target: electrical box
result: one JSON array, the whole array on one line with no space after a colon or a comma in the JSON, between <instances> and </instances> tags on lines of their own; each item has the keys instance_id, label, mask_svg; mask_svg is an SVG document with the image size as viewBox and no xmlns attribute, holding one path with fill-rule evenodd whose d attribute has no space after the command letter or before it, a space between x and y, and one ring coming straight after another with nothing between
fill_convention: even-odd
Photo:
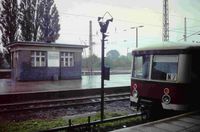
<instances>
[{"instance_id":1,"label":"electrical box","mask_svg":"<svg viewBox=\"0 0 200 132\"><path fill-rule=\"evenodd\" d=\"M104 80L110 80L110 67L104 67Z\"/></svg>"}]
</instances>

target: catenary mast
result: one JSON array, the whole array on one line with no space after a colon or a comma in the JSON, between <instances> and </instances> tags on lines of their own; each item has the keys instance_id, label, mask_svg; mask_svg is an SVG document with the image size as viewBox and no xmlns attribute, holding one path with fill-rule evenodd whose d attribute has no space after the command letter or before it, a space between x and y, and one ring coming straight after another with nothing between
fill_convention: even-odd
<instances>
[{"instance_id":1,"label":"catenary mast","mask_svg":"<svg viewBox=\"0 0 200 132\"><path fill-rule=\"evenodd\" d=\"M163 33L162 40L165 41L169 41L169 13L168 4L168 0L163 0Z\"/></svg>"}]
</instances>

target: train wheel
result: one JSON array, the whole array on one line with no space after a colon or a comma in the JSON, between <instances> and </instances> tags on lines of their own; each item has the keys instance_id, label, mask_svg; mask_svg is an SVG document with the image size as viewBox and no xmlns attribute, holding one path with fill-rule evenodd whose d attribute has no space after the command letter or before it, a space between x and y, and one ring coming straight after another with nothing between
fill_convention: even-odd
<instances>
[{"instance_id":1,"label":"train wheel","mask_svg":"<svg viewBox=\"0 0 200 132\"><path fill-rule=\"evenodd\" d=\"M141 110L142 114L141 118L143 119L141 120L146 120L150 119L150 111L146 109L147 110Z\"/></svg>"},{"instance_id":2,"label":"train wheel","mask_svg":"<svg viewBox=\"0 0 200 132\"><path fill-rule=\"evenodd\" d=\"M162 113L163 110L161 105L157 104L158 103L153 103L153 104L145 106L141 106L140 110L143 114L142 115L142 119L155 119L161 117L159 116L162 116L157 113Z\"/></svg>"}]
</instances>

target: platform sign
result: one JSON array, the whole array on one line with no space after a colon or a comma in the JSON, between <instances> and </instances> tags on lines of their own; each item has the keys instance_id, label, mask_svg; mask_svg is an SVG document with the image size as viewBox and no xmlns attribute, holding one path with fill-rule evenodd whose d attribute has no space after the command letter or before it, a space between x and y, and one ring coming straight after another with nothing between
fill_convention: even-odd
<instances>
[{"instance_id":1,"label":"platform sign","mask_svg":"<svg viewBox=\"0 0 200 132\"><path fill-rule=\"evenodd\" d=\"M52 51L48 51L48 67L59 67L59 63L60 65L59 60L59 52Z\"/></svg>"}]
</instances>

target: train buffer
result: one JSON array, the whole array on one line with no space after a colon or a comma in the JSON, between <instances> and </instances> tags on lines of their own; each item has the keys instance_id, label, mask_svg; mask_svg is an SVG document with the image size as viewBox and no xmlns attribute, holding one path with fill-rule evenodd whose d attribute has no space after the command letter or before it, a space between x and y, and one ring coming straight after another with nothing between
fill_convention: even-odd
<instances>
[{"instance_id":1,"label":"train buffer","mask_svg":"<svg viewBox=\"0 0 200 132\"><path fill-rule=\"evenodd\" d=\"M112 131L113 132L200 132L200 113L199 111L197 112L192 112L183 114L173 117L156 121L146 123L141 125L130 127L120 129Z\"/></svg>"}]
</instances>

